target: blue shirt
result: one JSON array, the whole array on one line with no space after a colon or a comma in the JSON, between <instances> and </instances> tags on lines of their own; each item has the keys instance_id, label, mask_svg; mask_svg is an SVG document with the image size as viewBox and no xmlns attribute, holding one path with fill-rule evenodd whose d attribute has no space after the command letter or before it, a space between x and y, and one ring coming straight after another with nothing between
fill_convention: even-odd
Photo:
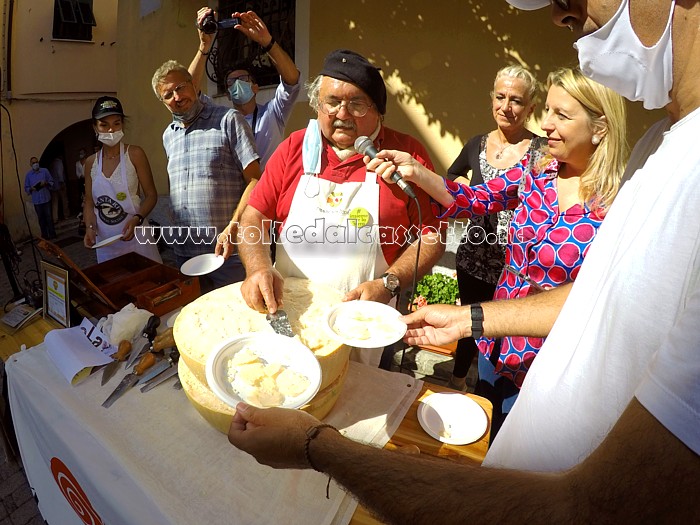
<instances>
[{"instance_id":1,"label":"blue shirt","mask_svg":"<svg viewBox=\"0 0 700 525\"><path fill-rule=\"evenodd\" d=\"M175 255L189 257L213 252L217 236L228 224L246 185L242 171L252 162L259 158L255 148L253 135L242 114L237 110L215 105L208 96L203 95L199 97L205 106L195 121L185 128L173 121L164 131L163 142L168 160L167 166L170 186L171 212L174 226L182 229L166 241L173 242Z\"/></svg>"},{"instance_id":2,"label":"blue shirt","mask_svg":"<svg viewBox=\"0 0 700 525\"><path fill-rule=\"evenodd\" d=\"M50 190L54 188L55 184L50 172L45 168L40 167L38 171L30 170L25 176L24 189L27 194L31 196L32 203L35 205L43 204L51 201L51 195ZM32 187L41 182L44 182L48 185L36 190L32 190Z\"/></svg>"},{"instance_id":3,"label":"blue shirt","mask_svg":"<svg viewBox=\"0 0 700 525\"><path fill-rule=\"evenodd\" d=\"M263 171L269 158L283 140L286 123L290 116L302 84L300 77L295 85L289 85L281 81L276 89L274 97L266 103L257 105L257 113L248 114L245 118L248 123L253 129L256 147L260 158L261 171Z\"/></svg>"}]
</instances>

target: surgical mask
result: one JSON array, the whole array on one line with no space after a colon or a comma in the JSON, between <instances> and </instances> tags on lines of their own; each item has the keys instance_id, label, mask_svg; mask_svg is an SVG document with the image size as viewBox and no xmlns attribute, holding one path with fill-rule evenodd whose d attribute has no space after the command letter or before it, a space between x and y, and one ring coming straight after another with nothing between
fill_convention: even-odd
<instances>
[{"instance_id":1,"label":"surgical mask","mask_svg":"<svg viewBox=\"0 0 700 525\"><path fill-rule=\"evenodd\" d=\"M173 119L174 121L182 124L187 125L194 121L199 115L203 109L204 105L199 98L196 98L193 103L191 108L185 113L180 114L178 113L173 113Z\"/></svg>"},{"instance_id":2,"label":"surgical mask","mask_svg":"<svg viewBox=\"0 0 700 525\"><path fill-rule=\"evenodd\" d=\"M98 133L98 140L107 146L113 146L119 143L123 138L124 134L121 130L116 132L110 133Z\"/></svg>"},{"instance_id":3,"label":"surgical mask","mask_svg":"<svg viewBox=\"0 0 700 525\"><path fill-rule=\"evenodd\" d=\"M238 79L229 87L229 92L231 100L234 104L241 105L245 104L253 98L254 94L251 83Z\"/></svg>"},{"instance_id":4,"label":"surgical mask","mask_svg":"<svg viewBox=\"0 0 700 525\"><path fill-rule=\"evenodd\" d=\"M34 171L38 171L40 167L39 163L33 163L31 166Z\"/></svg>"},{"instance_id":5,"label":"surgical mask","mask_svg":"<svg viewBox=\"0 0 700 525\"><path fill-rule=\"evenodd\" d=\"M672 59L672 19L676 0L672 1L670 14L664 31L658 42L653 47L646 47L641 43L632 26L629 15L629 0L623 0L616 14L603 26L596 31L579 39L574 45L578 52L580 67L585 75L617 92L631 101L642 101L646 109L662 108L671 101L669 94L673 84Z\"/></svg>"},{"instance_id":6,"label":"surgical mask","mask_svg":"<svg viewBox=\"0 0 700 525\"><path fill-rule=\"evenodd\" d=\"M81 160L85 158L85 153L79 153L79 159L81 159Z\"/></svg>"}]
</instances>

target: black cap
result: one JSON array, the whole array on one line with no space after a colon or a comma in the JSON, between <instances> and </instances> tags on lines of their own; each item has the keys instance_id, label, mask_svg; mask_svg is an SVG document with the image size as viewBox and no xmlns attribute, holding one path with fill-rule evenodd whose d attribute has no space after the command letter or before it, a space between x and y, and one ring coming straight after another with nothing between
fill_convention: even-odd
<instances>
[{"instance_id":1,"label":"black cap","mask_svg":"<svg viewBox=\"0 0 700 525\"><path fill-rule=\"evenodd\" d=\"M93 107L92 114L93 119L98 120L107 116L116 115L124 116L123 108L120 101L116 97L105 96L98 98Z\"/></svg>"},{"instance_id":2,"label":"black cap","mask_svg":"<svg viewBox=\"0 0 700 525\"><path fill-rule=\"evenodd\" d=\"M349 82L361 88L372 100L381 114L385 114L387 97L385 84L379 72L380 68L375 67L364 57L352 51L344 49L340 49L331 52L325 57L323 68L319 74L322 75Z\"/></svg>"}]
</instances>

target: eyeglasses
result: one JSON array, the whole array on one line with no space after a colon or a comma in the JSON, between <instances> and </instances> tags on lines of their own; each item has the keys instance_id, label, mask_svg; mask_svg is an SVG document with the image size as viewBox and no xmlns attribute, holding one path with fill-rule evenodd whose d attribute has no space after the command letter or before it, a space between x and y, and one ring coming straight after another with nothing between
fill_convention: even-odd
<instances>
[{"instance_id":1,"label":"eyeglasses","mask_svg":"<svg viewBox=\"0 0 700 525\"><path fill-rule=\"evenodd\" d=\"M343 101L335 99L327 99L322 102L319 108L325 114L332 116L338 114L344 104L347 111L354 117L358 118L363 117L367 114L369 110L374 104L370 104L360 101Z\"/></svg>"},{"instance_id":2,"label":"eyeglasses","mask_svg":"<svg viewBox=\"0 0 700 525\"><path fill-rule=\"evenodd\" d=\"M168 102L173 98L176 93L179 94L191 81L185 81L175 87L171 90L166 92L161 95L161 100Z\"/></svg>"},{"instance_id":3,"label":"eyeglasses","mask_svg":"<svg viewBox=\"0 0 700 525\"><path fill-rule=\"evenodd\" d=\"M252 82L252 78L250 74L245 74L235 77L230 77L226 79L226 83L227 87L231 87L237 79L246 82Z\"/></svg>"}]
</instances>

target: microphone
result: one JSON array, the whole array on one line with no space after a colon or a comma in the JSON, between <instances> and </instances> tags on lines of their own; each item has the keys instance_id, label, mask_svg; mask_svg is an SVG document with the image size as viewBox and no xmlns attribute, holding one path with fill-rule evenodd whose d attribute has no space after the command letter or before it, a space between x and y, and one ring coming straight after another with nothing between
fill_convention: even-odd
<instances>
[{"instance_id":1,"label":"microphone","mask_svg":"<svg viewBox=\"0 0 700 525\"><path fill-rule=\"evenodd\" d=\"M354 143L354 149L360 154L368 156L372 159L376 158L378 151L369 137L365 136L359 136ZM395 183L411 198L416 199L416 195L413 189L402 177L396 170L391 175L391 180Z\"/></svg>"}]
</instances>

